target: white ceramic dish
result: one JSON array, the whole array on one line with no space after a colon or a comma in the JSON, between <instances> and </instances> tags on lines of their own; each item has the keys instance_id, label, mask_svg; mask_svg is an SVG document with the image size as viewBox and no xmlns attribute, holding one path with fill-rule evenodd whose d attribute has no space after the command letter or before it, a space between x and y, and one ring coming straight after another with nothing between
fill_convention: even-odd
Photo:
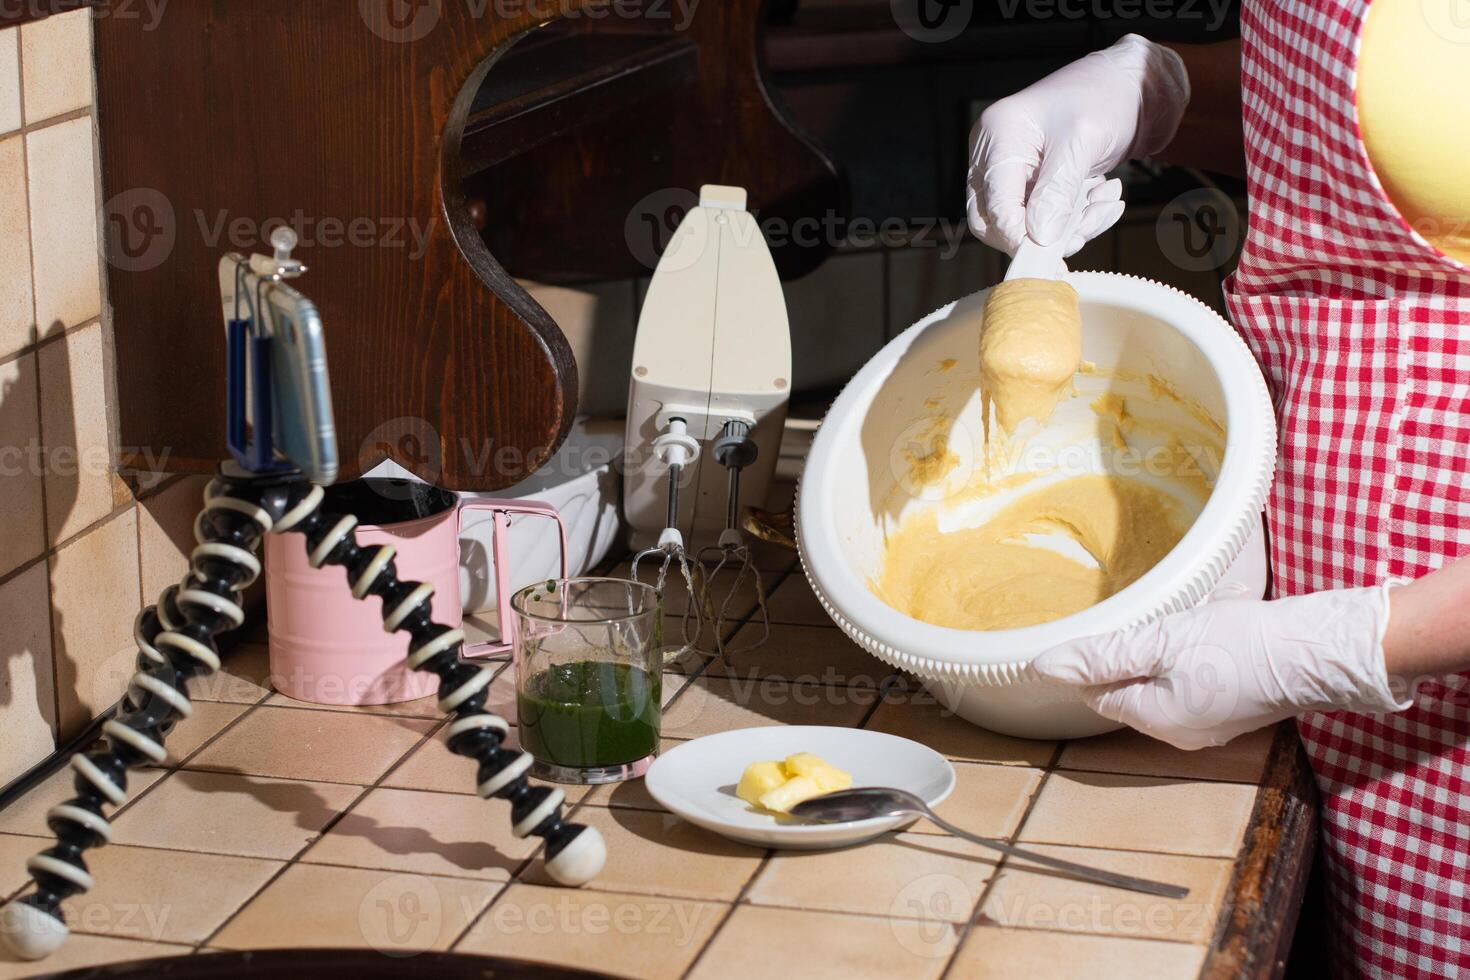
<instances>
[{"instance_id":1,"label":"white ceramic dish","mask_svg":"<svg viewBox=\"0 0 1470 980\"><path fill-rule=\"evenodd\" d=\"M1090 404L1101 392L1131 394L1120 374L1159 376L1227 429L1213 492L1179 545L1137 582L1097 605L1062 619L1022 629L978 633L941 627L911 618L878 600L868 585L880 572L887 533L918 509L943 504L947 489L908 487L904 448L927 439L936 405L957 420L948 434L949 449L972 466L981 440L976 353L987 289L939 309L893 340L860 371L837 398L813 442L797 497L798 537L804 569L820 601L847 634L876 657L920 676L959 716L1012 735L1042 738L1081 737L1119 727L1090 711L1073 691L1041 681L1027 668L1033 656L1067 639L1115 630L1194 605L1209 595L1249 544L1249 578L1262 576L1260 515L1273 472L1277 444L1273 410L1260 369L1234 329L1204 304L1169 286L1113 273L1072 273L1065 277L1080 293L1085 358L1098 366L1098 374L1078 377L1082 396L1065 401L1033 444L1064 452L1071 432L1099 430ZM1246 587L1262 588L1263 577Z\"/></svg>"},{"instance_id":2,"label":"white ceramic dish","mask_svg":"<svg viewBox=\"0 0 1470 980\"><path fill-rule=\"evenodd\" d=\"M811 752L854 775L854 786L888 786L909 790L934 807L948 796L956 783L952 765L936 752L911 740L873 731L820 726L779 726L744 729L705 736L674 748L657 759L644 777L648 791L664 808L693 823L737 841L761 846L789 849L820 849L854 844L913 823L913 818L887 818L828 824L809 824L760 812L736 796L734 790L745 767L756 760L779 760L799 752Z\"/></svg>"}]
</instances>

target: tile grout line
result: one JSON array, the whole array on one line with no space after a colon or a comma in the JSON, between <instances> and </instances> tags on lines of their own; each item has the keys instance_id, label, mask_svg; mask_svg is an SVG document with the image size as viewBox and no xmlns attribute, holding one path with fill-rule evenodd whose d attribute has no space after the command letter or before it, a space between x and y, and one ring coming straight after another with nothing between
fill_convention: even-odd
<instances>
[{"instance_id":1,"label":"tile grout line","mask_svg":"<svg viewBox=\"0 0 1470 980\"><path fill-rule=\"evenodd\" d=\"M362 791L320 827L316 834L281 864L274 874L248 897L199 942L195 946L196 950L202 950L236 919L272 885L290 869L301 864L301 857L323 838L372 792L382 787L382 782L401 767L409 757L418 751L441 731L449 721L446 716L441 718L395 761L391 764L369 785L361 786ZM492 677L491 682L502 672L503 668ZM331 784L336 785L362 785L358 784Z\"/></svg>"},{"instance_id":2,"label":"tile grout line","mask_svg":"<svg viewBox=\"0 0 1470 980\"><path fill-rule=\"evenodd\" d=\"M55 611L49 561L52 552L46 481L44 469L39 482L41 505L41 554L0 581L0 585L25 572L38 563L46 562L47 632L47 649L52 685L52 707L51 726L53 737L53 750L62 743L61 686L56 660ZM22 190L25 204L26 231L30 286L29 291L29 318L31 336L39 338L40 332L37 317L33 208L30 189L29 142L25 133L26 120L24 48L21 29L17 27L14 34L16 49L16 77L20 127L15 136L20 142ZM32 371L35 383L36 437L44 445L42 418L44 404L38 343L29 343L12 356L17 360L30 352L32 357Z\"/></svg>"},{"instance_id":3,"label":"tile grout line","mask_svg":"<svg viewBox=\"0 0 1470 980\"><path fill-rule=\"evenodd\" d=\"M482 910L473 917L446 948L448 952L453 952L491 912L492 909L513 886L518 884L536 887L546 887L522 880L521 875L528 871L544 847L544 842L539 845L510 872L507 879L490 899ZM585 797L567 805L562 818L564 822L575 822L575 817L582 809L585 803Z\"/></svg>"},{"instance_id":4,"label":"tile grout line","mask_svg":"<svg viewBox=\"0 0 1470 980\"><path fill-rule=\"evenodd\" d=\"M492 911L503 896L514 884L531 884L520 877L530 868L541 849L528 856L511 874L510 879L492 898L481 912L465 927L448 948L453 952ZM772 852L768 850L725 913L685 973L691 971L720 932L753 882L771 858ZM717 657L704 657L702 663L692 672L685 674L685 682L669 701L661 706L661 713L667 712L708 669ZM730 640L748 624L751 618L760 607L757 602L728 633ZM566 820L573 820L585 807L590 806L585 795L567 811ZM789 568L781 573L764 597L768 603L769 598L790 575L793 569ZM611 568L617 568L620 560L612 563ZM667 896L652 896L669 900L675 900ZM654 811L644 811L639 812L667 813L662 810ZM664 670L665 673L681 673ZM600 808L612 811L612 807Z\"/></svg>"},{"instance_id":5,"label":"tile grout line","mask_svg":"<svg viewBox=\"0 0 1470 980\"><path fill-rule=\"evenodd\" d=\"M938 979L947 980L969 935L973 932L984 912L986 901L1008 865L1008 855L1001 854L996 862L995 871L982 888L973 911L960 928L955 947ZM1047 765L1042 771L1042 775L1025 808L1012 831L1002 839L1014 844L1020 836L1026 823L1037 804L1067 745L1067 740L1058 742Z\"/></svg>"},{"instance_id":6,"label":"tile grout line","mask_svg":"<svg viewBox=\"0 0 1470 980\"><path fill-rule=\"evenodd\" d=\"M774 849L767 848L765 854L750 876L742 886L722 918L712 931L709 937L681 976L689 977L708 953L709 950L747 897L754 883L769 865L775 855Z\"/></svg>"}]
</instances>

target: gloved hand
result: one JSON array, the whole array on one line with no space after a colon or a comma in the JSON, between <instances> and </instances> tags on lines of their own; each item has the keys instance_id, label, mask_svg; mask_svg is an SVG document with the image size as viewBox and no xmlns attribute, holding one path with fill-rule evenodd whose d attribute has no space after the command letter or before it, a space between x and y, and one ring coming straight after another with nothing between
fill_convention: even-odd
<instances>
[{"instance_id":1,"label":"gloved hand","mask_svg":"<svg viewBox=\"0 0 1470 980\"><path fill-rule=\"evenodd\" d=\"M1175 52L1135 35L1128 35L1106 50L1093 53L1062 68L1020 92L994 103L983 112L970 136L971 162L967 184L968 222L973 233L988 244L1012 255L1027 233L1040 245L1054 244L1064 230L1071 209L1087 179L1106 173L1127 159L1159 152L1173 139L1190 97L1189 81L1183 61ZM1068 256L1108 229L1123 213L1121 181L1111 180L1093 189L1081 226L1065 248Z\"/></svg>"},{"instance_id":2,"label":"gloved hand","mask_svg":"<svg viewBox=\"0 0 1470 980\"><path fill-rule=\"evenodd\" d=\"M1313 710L1349 710L1365 713L1393 712L1410 707L1391 692L1382 645L1389 614L1388 585L1328 591L1278 600L1221 599L1123 631L1073 641L1039 655L1031 666L1043 677L1080 687L1087 704L1100 714L1185 750L1221 745L1241 734Z\"/></svg>"}]
</instances>

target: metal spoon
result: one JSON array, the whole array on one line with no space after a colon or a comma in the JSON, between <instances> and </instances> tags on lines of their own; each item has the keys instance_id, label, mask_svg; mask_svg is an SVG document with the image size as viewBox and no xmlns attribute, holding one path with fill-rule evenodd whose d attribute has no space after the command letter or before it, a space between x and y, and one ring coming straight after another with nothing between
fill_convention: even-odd
<instances>
[{"instance_id":1,"label":"metal spoon","mask_svg":"<svg viewBox=\"0 0 1470 980\"><path fill-rule=\"evenodd\" d=\"M789 812L794 816L823 823L840 822L906 815L922 816L954 835L1010 856L1065 872L1079 879L1098 884L1174 899L1184 898L1189 892L1187 888L1094 868L1016 847L1006 842L973 834L953 825L937 815L918 796L895 788L863 787L829 793L797 804Z\"/></svg>"}]
</instances>

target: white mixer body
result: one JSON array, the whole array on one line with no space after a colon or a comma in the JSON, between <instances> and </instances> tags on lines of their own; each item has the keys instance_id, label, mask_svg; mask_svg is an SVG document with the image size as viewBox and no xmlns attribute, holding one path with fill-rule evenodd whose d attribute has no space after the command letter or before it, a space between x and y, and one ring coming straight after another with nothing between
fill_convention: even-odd
<instances>
[{"instance_id":1,"label":"white mixer body","mask_svg":"<svg viewBox=\"0 0 1470 980\"><path fill-rule=\"evenodd\" d=\"M758 448L757 458L741 472L741 498L757 504L763 502L777 461L791 382L791 349L788 316L776 268L754 216L745 210L746 194L742 188L707 185L701 189L699 206L690 210L676 230L651 280L638 324L628 405L623 507L635 548L652 544L667 525L668 462L654 447L679 419L698 456L683 468L676 526L692 548L712 542L726 524L729 474L709 450L728 421L745 421Z\"/></svg>"}]
</instances>

